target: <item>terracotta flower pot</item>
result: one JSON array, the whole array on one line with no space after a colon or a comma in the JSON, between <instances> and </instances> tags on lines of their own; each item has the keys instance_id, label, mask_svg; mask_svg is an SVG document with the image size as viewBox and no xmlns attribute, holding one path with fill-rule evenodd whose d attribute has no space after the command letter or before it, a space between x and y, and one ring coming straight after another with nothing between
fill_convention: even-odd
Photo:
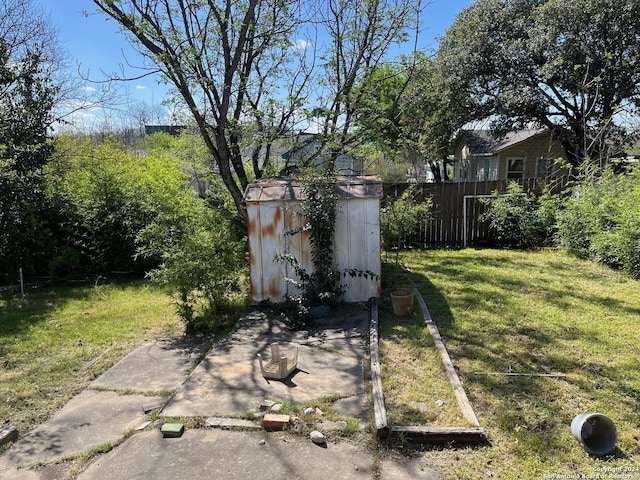
<instances>
[{"instance_id":1,"label":"terracotta flower pot","mask_svg":"<svg viewBox=\"0 0 640 480\"><path fill-rule=\"evenodd\" d=\"M393 308L394 312L397 316L402 317L410 315L413 311L414 298L414 294L412 290L408 289L399 289L391 292L391 296Z\"/></svg>"}]
</instances>

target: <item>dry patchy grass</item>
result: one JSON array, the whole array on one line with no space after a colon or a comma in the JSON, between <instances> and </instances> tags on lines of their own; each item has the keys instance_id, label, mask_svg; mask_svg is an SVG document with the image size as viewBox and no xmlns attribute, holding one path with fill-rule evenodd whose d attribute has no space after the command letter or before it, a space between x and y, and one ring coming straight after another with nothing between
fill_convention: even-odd
<instances>
[{"instance_id":1,"label":"dry patchy grass","mask_svg":"<svg viewBox=\"0 0 640 480\"><path fill-rule=\"evenodd\" d=\"M86 387L90 381L147 339L164 332L181 332L183 328L166 293L143 283L135 283L68 287L52 286L30 289L25 300L6 291L0 297L0 418L5 425L13 425L23 434L45 420L72 397Z\"/></svg>"}]
</instances>

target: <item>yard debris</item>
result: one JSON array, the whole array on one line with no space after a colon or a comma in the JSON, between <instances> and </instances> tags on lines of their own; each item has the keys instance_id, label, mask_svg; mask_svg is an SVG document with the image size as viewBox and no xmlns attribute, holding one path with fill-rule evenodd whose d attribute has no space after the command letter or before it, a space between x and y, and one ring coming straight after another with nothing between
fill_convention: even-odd
<instances>
[{"instance_id":1,"label":"yard debris","mask_svg":"<svg viewBox=\"0 0 640 480\"><path fill-rule=\"evenodd\" d=\"M290 415L274 414L269 413L264 416L262 420L262 426L267 430L283 430L285 426L290 423Z\"/></svg>"},{"instance_id":2,"label":"yard debris","mask_svg":"<svg viewBox=\"0 0 640 480\"><path fill-rule=\"evenodd\" d=\"M19 434L17 428L12 426L7 427L3 427L0 431L0 446L1 446L7 443L14 442L18 439Z\"/></svg>"},{"instance_id":3,"label":"yard debris","mask_svg":"<svg viewBox=\"0 0 640 480\"><path fill-rule=\"evenodd\" d=\"M153 423L151 421L147 421L145 422L144 422L135 429L135 430L140 431L144 430L146 428Z\"/></svg>"},{"instance_id":4,"label":"yard debris","mask_svg":"<svg viewBox=\"0 0 640 480\"><path fill-rule=\"evenodd\" d=\"M345 421L326 421L317 425L317 427L320 431L343 430L347 429L348 423Z\"/></svg>"},{"instance_id":5,"label":"yard debris","mask_svg":"<svg viewBox=\"0 0 640 480\"><path fill-rule=\"evenodd\" d=\"M184 432L184 425L180 423L166 423L162 425L161 430L163 437L167 438L168 437L173 438L177 437L181 437Z\"/></svg>"},{"instance_id":6,"label":"yard debris","mask_svg":"<svg viewBox=\"0 0 640 480\"><path fill-rule=\"evenodd\" d=\"M270 400L263 400L260 404L260 409L263 410L267 410L274 406L275 402Z\"/></svg>"},{"instance_id":7,"label":"yard debris","mask_svg":"<svg viewBox=\"0 0 640 480\"><path fill-rule=\"evenodd\" d=\"M149 402L142 405L143 412L146 414L154 410L160 409L162 407L162 403L159 401L151 401L153 402Z\"/></svg>"},{"instance_id":8,"label":"yard debris","mask_svg":"<svg viewBox=\"0 0 640 480\"><path fill-rule=\"evenodd\" d=\"M326 439L325 435L320 432L316 430L315 430L310 433L310 438L311 440L314 444L322 446L326 445Z\"/></svg>"}]
</instances>

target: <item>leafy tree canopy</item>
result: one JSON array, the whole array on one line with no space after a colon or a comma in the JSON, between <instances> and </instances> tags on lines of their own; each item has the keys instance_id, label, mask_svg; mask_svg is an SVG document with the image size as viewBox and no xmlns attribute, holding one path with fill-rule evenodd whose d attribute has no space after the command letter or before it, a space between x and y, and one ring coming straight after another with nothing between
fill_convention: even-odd
<instances>
[{"instance_id":1,"label":"leafy tree canopy","mask_svg":"<svg viewBox=\"0 0 640 480\"><path fill-rule=\"evenodd\" d=\"M400 98L408 82L408 70L401 65L391 64L383 64L377 68L367 77L357 85L357 90L362 96L361 104L356 117L356 124L359 131L384 151L396 151L398 147L402 148Z\"/></svg>"},{"instance_id":2,"label":"leafy tree canopy","mask_svg":"<svg viewBox=\"0 0 640 480\"><path fill-rule=\"evenodd\" d=\"M424 162L429 165L436 181L446 180L440 162L447 162L450 140L454 132L465 124L470 111L464 95L443 94L448 87L436 62L423 53L418 52L402 59L400 64L382 64L368 77L358 85L358 90L362 92L363 98L356 122L361 134L365 135L385 153L395 153L398 158L415 158L415 153Z\"/></svg>"},{"instance_id":3,"label":"leafy tree canopy","mask_svg":"<svg viewBox=\"0 0 640 480\"><path fill-rule=\"evenodd\" d=\"M624 123L620 120L624 114L636 114L640 98L640 4L634 0L587 0L579 2L568 0L479 0L460 13L442 39L437 55L438 68L445 73L443 94L463 96L469 100L469 121L491 118L498 133L533 125L553 129L557 134L572 165L579 166L587 159L597 160L609 158L624 141Z\"/></svg>"},{"instance_id":4,"label":"leafy tree canopy","mask_svg":"<svg viewBox=\"0 0 640 480\"><path fill-rule=\"evenodd\" d=\"M52 47L55 38L44 19L34 12L28 0L12 0L0 3L0 282L13 280L20 267L27 272L34 271L50 245L49 232L42 220L48 216L47 205L43 194L42 179L42 170L51 157L50 127L54 120L53 109L60 87L52 79L52 60L47 49Z\"/></svg>"},{"instance_id":5,"label":"leafy tree canopy","mask_svg":"<svg viewBox=\"0 0 640 480\"><path fill-rule=\"evenodd\" d=\"M335 158L346 145L355 143L351 131L361 98L356 86L357 81L369 75L382 60L392 44L403 41L420 8L420 0L318 0L310 3L297 0L223 0L219 2L196 0L93 0L99 10L119 23L130 40L153 66L149 73L159 72L167 82L175 88L175 100L186 106L206 145L215 168L232 198L240 217L244 218L243 193L251 178L260 178L264 172L272 171L269 156L264 154L277 137L314 124L321 140L321 148Z\"/></svg>"}]
</instances>

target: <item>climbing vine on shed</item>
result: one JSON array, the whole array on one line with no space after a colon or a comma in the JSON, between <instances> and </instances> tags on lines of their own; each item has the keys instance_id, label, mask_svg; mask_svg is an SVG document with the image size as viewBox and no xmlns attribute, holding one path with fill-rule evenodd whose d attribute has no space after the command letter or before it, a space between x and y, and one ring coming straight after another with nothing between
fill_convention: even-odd
<instances>
[{"instance_id":1,"label":"climbing vine on shed","mask_svg":"<svg viewBox=\"0 0 640 480\"><path fill-rule=\"evenodd\" d=\"M332 165L323 165L318 170L302 176L300 180L303 196L298 213L304 220L303 225L286 233L292 235L308 232L313 266L313 272L308 272L292 254L279 254L276 260L290 264L298 279L289 277L284 279L300 291L299 295L288 295L284 310L291 314L289 318L295 325L301 325L312 316L312 307L330 306L340 300L344 293L344 287L340 280L345 276L373 278L378 276L373 272L355 269L338 270L335 258L334 241L337 217L340 211L336 192L337 188L337 175Z\"/></svg>"}]
</instances>

